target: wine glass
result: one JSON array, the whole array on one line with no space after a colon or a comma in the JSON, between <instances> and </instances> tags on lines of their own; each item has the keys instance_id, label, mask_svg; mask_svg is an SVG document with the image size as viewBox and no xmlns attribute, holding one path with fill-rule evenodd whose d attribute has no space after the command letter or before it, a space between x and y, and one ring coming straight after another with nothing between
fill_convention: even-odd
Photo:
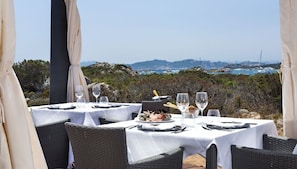
<instances>
[{"instance_id":1,"label":"wine glass","mask_svg":"<svg viewBox=\"0 0 297 169\"><path fill-rule=\"evenodd\" d=\"M80 100L83 96L83 86L81 85L76 85L75 88L75 94L77 98L77 100Z\"/></svg>"},{"instance_id":2,"label":"wine glass","mask_svg":"<svg viewBox=\"0 0 297 169\"><path fill-rule=\"evenodd\" d=\"M181 112L182 116L181 120L182 126L184 122L185 113L189 105L189 97L188 93L177 93L176 102L176 104L178 108Z\"/></svg>"},{"instance_id":3,"label":"wine glass","mask_svg":"<svg viewBox=\"0 0 297 169\"><path fill-rule=\"evenodd\" d=\"M96 98L96 103L98 103L98 98L100 94L101 90L100 88L100 84L96 84L92 86L92 92L93 96Z\"/></svg>"},{"instance_id":4,"label":"wine glass","mask_svg":"<svg viewBox=\"0 0 297 169\"><path fill-rule=\"evenodd\" d=\"M206 107L207 107L208 103L208 97L207 92L196 92L196 95L195 102L197 106L201 113L201 116L203 116L203 112Z\"/></svg>"}]
</instances>

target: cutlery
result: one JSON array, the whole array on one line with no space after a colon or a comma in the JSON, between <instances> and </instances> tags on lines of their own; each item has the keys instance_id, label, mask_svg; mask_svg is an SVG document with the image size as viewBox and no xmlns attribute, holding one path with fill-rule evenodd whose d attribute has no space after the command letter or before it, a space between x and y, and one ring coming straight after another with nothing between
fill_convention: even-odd
<instances>
[{"instance_id":1,"label":"cutlery","mask_svg":"<svg viewBox=\"0 0 297 169\"><path fill-rule=\"evenodd\" d=\"M185 129L188 127L184 127L178 130L172 132L174 133L179 133L185 131Z\"/></svg>"},{"instance_id":2,"label":"cutlery","mask_svg":"<svg viewBox=\"0 0 297 169\"><path fill-rule=\"evenodd\" d=\"M201 126L201 127L206 130L213 130L204 125Z\"/></svg>"},{"instance_id":3,"label":"cutlery","mask_svg":"<svg viewBox=\"0 0 297 169\"><path fill-rule=\"evenodd\" d=\"M127 129L132 129L139 126L138 123L137 125L132 125L125 128Z\"/></svg>"}]
</instances>

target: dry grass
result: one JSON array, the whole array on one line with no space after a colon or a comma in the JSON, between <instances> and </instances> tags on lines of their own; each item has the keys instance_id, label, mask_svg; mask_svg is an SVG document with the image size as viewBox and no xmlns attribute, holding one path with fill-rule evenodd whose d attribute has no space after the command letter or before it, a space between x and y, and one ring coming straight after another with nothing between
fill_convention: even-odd
<instances>
[{"instance_id":1,"label":"dry grass","mask_svg":"<svg viewBox=\"0 0 297 169\"><path fill-rule=\"evenodd\" d=\"M199 155L190 155L192 156L188 156L185 160L184 158L183 165L183 169L205 169L206 167L206 162L205 158ZM218 169L221 169L219 166Z\"/></svg>"},{"instance_id":2,"label":"dry grass","mask_svg":"<svg viewBox=\"0 0 297 169\"><path fill-rule=\"evenodd\" d=\"M185 160L184 158L183 165L183 169L205 169L205 162L206 162L205 158L204 158L199 155L191 155L193 156L188 156Z\"/></svg>"}]
</instances>

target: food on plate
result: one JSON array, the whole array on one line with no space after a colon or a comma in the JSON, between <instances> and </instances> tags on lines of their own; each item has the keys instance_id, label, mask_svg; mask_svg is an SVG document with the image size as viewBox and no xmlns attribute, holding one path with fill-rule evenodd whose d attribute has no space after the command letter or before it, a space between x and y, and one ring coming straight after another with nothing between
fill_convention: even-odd
<instances>
[{"instance_id":1,"label":"food on plate","mask_svg":"<svg viewBox=\"0 0 297 169\"><path fill-rule=\"evenodd\" d=\"M142 111L144 112L140 113L138 117L140 121L151 122L159 122L166 121L171 119L171 115L167 113L160 112L148 111Z\"/></svg>"},{"instance_id":2,"label":"food on plate","mask_svg":"<svg viewBox=\"0 0 297 169\"><path fill-rule=\"evenodd\" d=\"M170 102L165 103L167 104L163 104L163 106L175 109L178 109L176 105Z\"/></svg>"},{"instance_id":3,"label":"food on plate","mask_svg":"<svg viewBox=\"0 0 297 169\"><path fill-rule=\"evenodd\" d=\"M186 111L186 113L188 113L192 114L196 113L198 109L196 107L192 105L190 105Z\"/></svg>"}]
</instances>

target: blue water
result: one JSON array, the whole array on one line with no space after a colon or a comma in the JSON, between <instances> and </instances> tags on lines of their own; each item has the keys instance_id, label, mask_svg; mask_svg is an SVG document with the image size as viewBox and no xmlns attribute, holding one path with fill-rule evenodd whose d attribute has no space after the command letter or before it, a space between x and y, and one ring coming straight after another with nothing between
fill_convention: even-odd
<instances>
[{"instance_id":1,"label":"blue water","mask_svg":"<svg viewBox=\"0 0 297 169\"><path fill-rule=\"evenodd\" d=\"M267 68L260 68L262 69L257 68L251 69L245 69L241 68L233 69L230 71L230 74L235 74L240 75L238 74L248 75L263 74L269 74L278 73L278 71L277 70L270 67L265 67Z\"/></svg>"},{"instance_id":2,"label":"blue water","mask_svg":"<svg viewBox=\"0 0 297 169\"><path fill-rule=\"evenodd\" d=\"M264 74L269 74L278 73L278 70L275 69L270 67L267 67L263 68L241 68L231 69L227 71L223 72L211 72L208 74L226 74L243 75L247 75ZM156 73L157 74L174 74L179 72L181 70L152 70L148 71L139 71L138 73L142 75L152 74Z\"/></svg>"}]
</instances>

